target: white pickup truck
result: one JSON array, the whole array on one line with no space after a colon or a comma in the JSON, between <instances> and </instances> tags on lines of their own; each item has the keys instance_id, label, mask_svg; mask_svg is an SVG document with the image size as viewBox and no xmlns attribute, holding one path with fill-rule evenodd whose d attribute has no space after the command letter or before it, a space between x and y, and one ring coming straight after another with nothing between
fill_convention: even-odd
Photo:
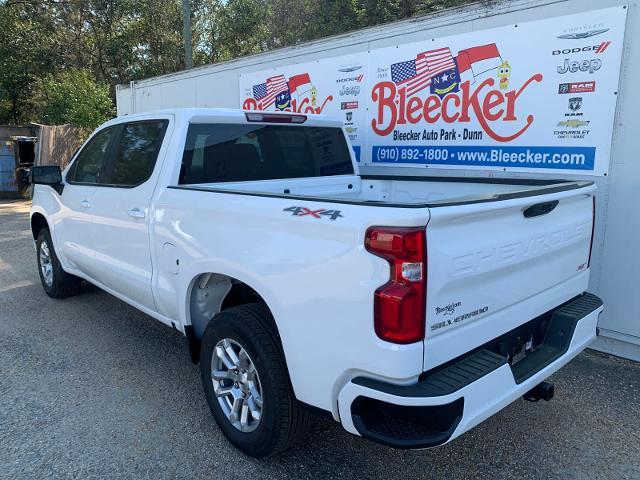
<instances>
[{"instance_id":1,"label":"white pickup truck","mask_svg":"<svg viewBox=\"0 0 640 480\"><path fill-rule=\"evenodd\" d=\"M461 435L522 395L531 400L550 399L553 386L542 381L582 351L595 337L602 301L586 292L593 232L594 184L584 181L361 176L340 122L326 117L216 109L177 109L121 117L105 123L86 142L63 173L56 167L34 167L31 224L42 284L47 295L58 299L78 292L83 278L185 335L192 359L200 364L206 398L217 423L229 440L247 454L261 458L283 450L304 432L312 411L326 411L349 432L397 448L425 448L441 445Z\"/></svg>"}]
</instances>

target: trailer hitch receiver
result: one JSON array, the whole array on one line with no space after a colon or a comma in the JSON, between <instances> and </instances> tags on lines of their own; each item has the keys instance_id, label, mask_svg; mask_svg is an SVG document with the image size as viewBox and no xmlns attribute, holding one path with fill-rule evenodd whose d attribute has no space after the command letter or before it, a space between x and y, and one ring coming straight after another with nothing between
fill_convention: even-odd
<instances>
[{"instance_id":1,"label":"trailer hitch receiver","mask_svg":"<svg viewBox=\"0 0 640 480\"><path fill-rule=\"evenodd\" d=\"M542 382L533 388L523 395L523 398L528 401L535 402L542 400L549 401L553 398L554 394L554 385L550 383L546 382Z\"/></svg>"}]
</instances>

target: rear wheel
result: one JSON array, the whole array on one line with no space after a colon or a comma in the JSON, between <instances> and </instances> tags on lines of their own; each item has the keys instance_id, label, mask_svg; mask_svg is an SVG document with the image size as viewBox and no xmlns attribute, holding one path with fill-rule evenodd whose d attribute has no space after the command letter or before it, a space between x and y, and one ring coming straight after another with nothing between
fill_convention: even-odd
<instances>
[{"instance_id":1,"label":"rear wheel","mask_svg":"<svg viewBox=\"0 0 640 480\"><path fill-rule=\"evenodd\" d=\"M48 295L53 298L62 298L76 294L80 289L80 285L81 279L64 271L60 263L54 248L50 233L48 229L42 229L39 233L36 243L37 260L40 278L43 288Z\"/></svg>"},{"instance_id":2,"label":"rear wheel","mask_svg":"<svg viewBox=\"0 0 640 480\"><path fill-rule=\"evenodd\" d=\"M290 383L279 340L267 307L261 304L248 304L226 310L215 316L206 329L202 343L200 363L203 384L207 400L214 417L221 430L232 444L252 457L267 457L280 452L289 447L305 433L309 422L309 410L296 400Z\"/></svg>"}]
</instances>

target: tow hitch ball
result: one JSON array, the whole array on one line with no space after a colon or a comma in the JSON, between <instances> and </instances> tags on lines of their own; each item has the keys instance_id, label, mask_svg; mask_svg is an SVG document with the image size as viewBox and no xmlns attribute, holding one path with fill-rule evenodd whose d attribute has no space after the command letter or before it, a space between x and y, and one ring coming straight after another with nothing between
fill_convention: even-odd
<instances>
[{"instance_id":1,"label":"tow hitch ball","mask_svg":"<svg viewBox=\"0 0 640 480\"><path fill-rule=\"evenodd\" d=\"M549 401L553 398L554 394L554 385L550 383L546 382L542 382L529 391L523 395L523 398L528 401L535 402L542 400Z\"/></svg>"}]
</instances>

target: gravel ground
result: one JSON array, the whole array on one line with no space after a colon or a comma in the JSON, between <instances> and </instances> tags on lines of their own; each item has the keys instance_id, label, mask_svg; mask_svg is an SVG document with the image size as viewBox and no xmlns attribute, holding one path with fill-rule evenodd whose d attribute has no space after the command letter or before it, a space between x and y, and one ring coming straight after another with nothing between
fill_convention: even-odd
<instances>
[{"instance_id":1,"label":"gravel ground","mask_svg":"<svg viewBox=\"0 0 640 480\"><path fill-rule=\"evenodd\" d=\"M428 451L401 451L383 447L349 435L330 419L318 418L302 445L279 457L260 462L244 456L228 444L215 425L204 398L197 367L190 363L182 336L95 287L78 296L61 301L49 299L40 287L28 223L28 202L1 201L0 214L0 478L14 479L25 478L261 478L330 478L539 479L640 479L640 365L588 350L552 378L557 394L552 402L516 402L449 445Z\"/></svg>"}]
</instances>

